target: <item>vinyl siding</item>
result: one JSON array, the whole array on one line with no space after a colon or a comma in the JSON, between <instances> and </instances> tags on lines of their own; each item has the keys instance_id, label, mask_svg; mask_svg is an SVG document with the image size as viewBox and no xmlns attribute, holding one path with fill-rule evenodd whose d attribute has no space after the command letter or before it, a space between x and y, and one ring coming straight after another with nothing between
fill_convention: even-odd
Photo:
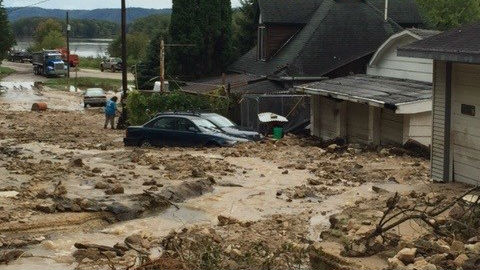
<instances>
[{"instance_id":1,"label":"vinyl siding","mask_svg":"<svg viewBox=\"0 0 480 270\"><path fill-rule=\"evenodd\" d=\"M431 139L432 131L432 112L425 112L423 113L413 114L409 116L408 129L408 137L404 139L405 143L408 139L414 140L426 146L431 146L432 137Z\"/></svg>"},{"instance_id":2,"label":"vinyl siding","mask_svg":"<svg viewBox=\"0 0 480 270\"><path fill-rule=\"evenodd\" d=\"M353 143L360 143L369 144L369 128L368 124L369 118L369 110L368 105L359 103L347 102L347 138L348 142Z\"/></svg>"},{"instance_id":3,"label":"vinyl siding","mask_svg":"<svg viewBox=\"0 0 480 270\"><path fill-rule=\"evenodd\" d=\"M445 138L444 134L445 130L445 96L446 88L445 90L446 82L446 63L441 61L436 61L434 67L434 82L433 80L434 88L433 94L432 127L432 151L431 170L433 181L444 181L444 164L445 158L444 154Z\"/></svg>"},{"instance_id":4,"label":"vinyl siding","mask_svg":"<svg viewBox=\"0 0 480 270\"><path fill-rule=\"evenodd\" d=\"M324 140L336 139L338 135L337 126L337 103L333 100L317 95L312 95L311 118L311 124L312 122L311 130L311 134Z\"/></svg>"},{"instance_id":5,"label":"vinyl siding","mask_svg":"<svg viewBox=\"0 0 480 270\"><path fill-rule=\"evenodd\" d=\"M381 144L383 145L394 144L398 144L403 145L403 115L399 115L395 114L392 110L386 109L382 109L381 116Z\"/></svg>"},{"instance_id":6,"label":"vinyl siding","mask_svg":"<svg viewBox=\"0 0 480 270\"><path fill-rule=\"evenodd\" d=\"M405 36L400 39L393 40L388 49L381 55L379 55L380 59L376 62L374 66L369 66L367 69L367 74L372 75L415 80L417 81L432 82L433 61L428 59L401 57L397 56L397 48L412 43L417 40L411 36Z\"/></svg>"},{"instance_id":7,"label":"vinyl siding","mask_svg":"<svg viewBox=\"0 0 480 270\"><path fill-rule=\"evenodd\" d=\"M480 65L454 64L452 78L452 138L453 156L454 180L460 182L477 185L480 184L480 94L479 90L480 82ZM475 106L476 110L475 116L466 115L461 113L461 105L463 104Z\"/></svg>"}]
</instances>

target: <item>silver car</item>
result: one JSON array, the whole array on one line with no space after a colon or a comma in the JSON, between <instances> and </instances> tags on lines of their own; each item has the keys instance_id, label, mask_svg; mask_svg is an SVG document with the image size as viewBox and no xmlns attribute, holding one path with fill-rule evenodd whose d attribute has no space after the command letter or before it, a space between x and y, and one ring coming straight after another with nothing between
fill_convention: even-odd
<instances>
[{"instance_id":1,"label":"silver car","mask_svg":"<svg viewBox=\"0 0 480 270\"><path fill-rule=\"evenodd\" d=\"M106 105L107 99L106 95L104 90L100 88L90 88L85 91L84 96L84 107L91 106L98 106L102 107Z\"/></svg>"}]
</instances>

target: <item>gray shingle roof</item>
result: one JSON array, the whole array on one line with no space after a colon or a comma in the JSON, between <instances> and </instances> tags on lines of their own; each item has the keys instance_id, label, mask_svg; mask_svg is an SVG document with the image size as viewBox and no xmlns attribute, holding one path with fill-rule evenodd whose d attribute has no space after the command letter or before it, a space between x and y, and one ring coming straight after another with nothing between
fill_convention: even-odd
<instances>
[{"instance_id":1,"label":"gray shingle roof","mask_svg":"<svg viewBox=\"0 0 480 270\"><path fill-rule=\"evenodd\" d=\"M308 24L293 38L272 58L267 61L257 61L255 48L243 56L230 67L231 72L250 73L260 75L270 75L282 68L288 66L283 72L291 76L322 76L357 59L372 53L391 35L402 29L391 21L385 22L381 13L371 5L359 0L324 0L312 16Z\"/></svg>"},{"instance_id":2,"label":"gray shingle roof","mask_svg":"<svg viewBox=\"0 0 480 270\"><path fill-rule=\"evenodd\" d=\"M416 35L417 35L423 39L436 35L440 33L441 33L441 31L431 30L415 28L409 28L405 30L407 30L412 33Z\"/></svg>"},{"instance_id":3,"label":"gray shingle roof","mask_svg":"<svg viewBox=\"0 0 480 270\"><path fill-rule=\"evenodd\" d=\"M262 21L266 23L295 24L306 24L315 10L319 7L323 0L259 0L259 4L260 12L262 16Z\"/></svg>"},{"instance_id":4,"label":"gray shingle roof","mask_svg":"<svg viewBox=\"0 0 480 270\"><path fill-rule=\"evenodd\" d=\"M266 23L297 24L306 24L309 20L317 8L322 4L324 0L259 0L259 6L262 16L262 20ZM420 14L415 0L390 0L389 5L389 17L400 25L419 25L423 24L423 20ZM367 0L377 9L383 13L384 11L385 0Z\"/></svg>"},{"instance_id":5,"label":"gray shingle roof","mask_svg":"<svg viewBox=\"0 0 480 270\"><path fill-rule=\"evenodd\" d=\"M370 103L397 105L404 103L408 103L427 100L431 99L432 95L432 84L430 83L408 80L367 75L354 75L302 85L295 88L312 94L316 94L333 97L339 99Z\"/></svg>"},{"instance_id":6,"label":"gray shingle roof","mask_svg":"<svg viewBox=\"0 0 480 270\"><path fill-rule=\"evenodd\" d=\"M465 26L436 35L423 40L418 41L403 47L398 50L399 56L408 56L450 61L455 61L471 63L480 63L480 22L474 24Z\"/></svg>"}]
</instances>

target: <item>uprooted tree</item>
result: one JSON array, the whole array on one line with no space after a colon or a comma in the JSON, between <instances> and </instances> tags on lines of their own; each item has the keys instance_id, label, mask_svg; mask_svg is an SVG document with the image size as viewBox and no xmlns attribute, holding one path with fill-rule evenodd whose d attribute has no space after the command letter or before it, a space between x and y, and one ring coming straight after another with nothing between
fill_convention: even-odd
<instances>
[{"instance_id":1,"label":"uprooted tree","mask_svg":"<svg viewBox=\"0 0 480 270\"><path fill-rule=\"evenodd\" d=\"M346 249L347 255L354 256L366 256L371 255L379 251L377 238L380 237L383 244L392 240L389 231L408 221L420 221L430 227L433 233L439 236L461 237L467 239L476 235L477 229L480 225L480 196L476 196L474 201L465 202L465 197L475 192L480 191L480 185L470 189L460 196L450 201L446 201L444 197L434 202L428 202L424 207L416 204L406 207L400 207L401 196L397 193L388 199L385 211L376 226L374 231L364 237L352 242ZM454 219L444 219L439 218L448 211L455 207L459 208ZM399 239L393 239L394 241Z\"/></svg>"}]
</instances>

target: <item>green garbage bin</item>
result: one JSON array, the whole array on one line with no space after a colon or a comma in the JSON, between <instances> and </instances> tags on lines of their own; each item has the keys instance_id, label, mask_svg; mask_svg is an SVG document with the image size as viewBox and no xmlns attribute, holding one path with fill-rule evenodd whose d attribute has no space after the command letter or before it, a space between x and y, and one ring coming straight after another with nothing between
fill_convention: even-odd
<instances>
[{"instance_id":1,"label":"green garbage bin","mask_svg":"<svg viewBox=\"0 0 480 270\"><path fill-rule=\"evenodd\" d=\"M283 132L283 128L281 127L274 127L273 130L273 138L279 140L277 139L282 139L284 135Z\"/></svg>"}]
</instances>

